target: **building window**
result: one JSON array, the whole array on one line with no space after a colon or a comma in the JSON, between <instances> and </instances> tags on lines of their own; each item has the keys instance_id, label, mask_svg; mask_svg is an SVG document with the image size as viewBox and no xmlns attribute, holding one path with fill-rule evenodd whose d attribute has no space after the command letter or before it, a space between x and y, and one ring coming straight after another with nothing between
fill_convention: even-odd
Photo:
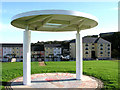
<instances>
[{"instance_id":1,"label":"building window","mask_svg":"<svg viewBox=\"0 0 120 90\"><path fill-rule=\"evenodd\" d=\"M18 51L17 52L18 54Z\"/></svg>"},{"instance_id":2,"label":"building window","mask_svg":"<svg viewBox=\"0 0 120 90\"><path fill-rule=\"evenodd\" d=\"M14 52L13 51L13 53L14 53Z\"/></svg>"},{"instance_id":3,"label":"building window","mask_svg":"<svg viewBox=\"0 0 120 90\"><path fill-rule=\"evenodd\" d=\"M94 49L94 47L91 48Z\"/></svg>"},{"instance_id":4,"label":"building window","mask_svg":"<svg viewBox=\"0 0 120 90\"><path fill-rule=\"evenodd\" d=\"M88 44L84 45L87 46L88 46Z\"/></svg>"},{"instance_id":5,"label":"building window","mask_svg":"<svg viewBox=\"0 0 120 90\"><path fill-rule=\"evenodd\" d=\"M107 45L110 46L110 44Z\"/></svg>"},{"instance_id":6,"label":"building window","mask_svg":"<svg viewBox=\"0 0 120 90\"><path fill-rule=\"evenodd\" d=\"M110 54L110 52L107 53Z\"/></svg>"},{"instance_id":7,"label":"building window","mask_svg":"<svg viewBox=\"0 0 120 90\"><path fill-rule=\"evenodd\" d=\"M100 50L103 50L103 48L100 48Z\"/></svg>"},{"instance_id":8,"label":"building window","mask_svg":"<svg viewBox=\"0 0 120 90\"><path fill-rule=\"evenodd\" d=\"M107 49L110 50L110 48Z\"/></svg>"},{"instance_id":9,"label":"building window","mask_svg":"<svg viewBox=\"0 0 120 90\"><path fill-rule=\"evenodd\" d=\"M100 54L103 54L103 52L100 52Z\"/></svg>"},{"instance_id":10,"label":"building window","mask_svg":"<svg viewBox=\"0 0 120 90\"><path fill-rule=\"evenodd\" d=\"M88 50L88 48L84 49L87 50Z\"/></svg>"},{"instance_id":11,"label":"building window","mask_svg":"<svg viewBox=\"0 0 120 90\"><path fill-rule=\"evenodd\" d=\"M13 47L13 49L14 49L14 48Z\"/></svg>"},{"instance_id":12,"label":"building window","mask_svg":"<svg viewBox=\"0 0 120 90\"><path fill-rule=\"evenodd\" d=\"M17 49L18 49L18 48L17 47Z\"/></svg>"},{"instance_id":13,"label":"building window","mask_svg":"<svg viewBox=\"0 0 120 90\"><path fill-rule=\"evenodd\" d=\"M100 44L100 46L103 46L103 44Z\"/></svg>"},{"instance_id":14,"label":"building window","mask_svg":"<svg viewBox=\"0 0 120 90\"><path fill-rule=\"evenodd\" d=\"M88 54L88 52L85 52L85 54Z\"/></svg>"},{"instance_id":15,"label":"building window","mask_svg":"<svg viewBox=\"0 0 120 90\"><path fill-rule=\"evenodd\" d=\"M94 43L91 44L94 45Z\"/></svg>"}]
</instances>

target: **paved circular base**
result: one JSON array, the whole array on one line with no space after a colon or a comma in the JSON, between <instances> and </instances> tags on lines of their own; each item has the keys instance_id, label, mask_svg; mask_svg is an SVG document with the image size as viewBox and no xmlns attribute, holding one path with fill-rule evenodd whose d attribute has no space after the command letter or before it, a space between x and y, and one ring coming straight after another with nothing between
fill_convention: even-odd
<instances>
[{"instance_id":1,"label":"paved circular base","mask_svg":"<svg viewBox=\"0 0 120 90\"><path fill-rule=\"evenodd\" d=\"M102 83L98 83L100 82L96 79L85 75L82 76L82 80L76 80L76 74L66 73L45 73L41 74L35 74L31 75L31 84L27 86L25 85L23 85L23 77L15 78L17 79L12 80L11 87L12 88L98 88L99 86L99 89L101 85L102 87Z\"/></svg>"}]
</instances>

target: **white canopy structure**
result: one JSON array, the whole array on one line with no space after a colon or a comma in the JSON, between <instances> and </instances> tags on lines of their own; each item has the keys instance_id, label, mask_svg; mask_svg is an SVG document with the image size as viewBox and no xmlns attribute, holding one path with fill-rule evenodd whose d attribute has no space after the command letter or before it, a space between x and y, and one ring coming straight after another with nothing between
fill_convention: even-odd
<instances>
[{"instance_id":1,"label":"white canopy structure","mask_svg":"<svg viewBox=\"0 0 120 90\"><path fill-rule=\"evenodd\" d=\"M24 33L23 48L23 84L28 85L31 83L31 44L31 30L34 31L39 31L56 32L73 31L77 31L76 38L76 79L82 79L82 37L80 37L80 30L83 30L92 28L98 25L98 23L96 17L92 16L92 15L76 11L62 10L39 10L37 11L32 11L19 14L13 17L11 23L14 26L23 29L25 29Z\"/></svg>"}]
</instances>

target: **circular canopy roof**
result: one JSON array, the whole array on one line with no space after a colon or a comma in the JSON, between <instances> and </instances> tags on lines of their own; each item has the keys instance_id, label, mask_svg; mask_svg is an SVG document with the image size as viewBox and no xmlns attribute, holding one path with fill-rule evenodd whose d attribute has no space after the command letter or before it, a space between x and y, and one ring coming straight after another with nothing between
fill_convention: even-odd
<instances>
[{"instance_id":1,"label":"circular canopy roof","mask_svg":"<svg viewBox=\"0 0 120 90\"><path fill-rule=\"evenodd\" d=\"M11 23L14 26L20 28L25 29L28 24L29 30L40 31L49 31L53 32L70 31L74 31L88 29L92 28L98 25L98 23L96 17L92 16L92 15L76 11L62 10L40 10L36 11L32 11L19 14L13 17Z\"/></svg>"}]
</instances>

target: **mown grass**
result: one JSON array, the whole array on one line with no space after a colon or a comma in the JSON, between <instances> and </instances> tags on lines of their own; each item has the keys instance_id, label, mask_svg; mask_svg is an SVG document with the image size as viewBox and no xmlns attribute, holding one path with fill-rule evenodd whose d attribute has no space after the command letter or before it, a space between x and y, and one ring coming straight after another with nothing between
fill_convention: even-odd
<instances>
[{"instance_id":1,"label":"mown grass","mask_svg":"<svg viewBox=\"0 0 120 90\"><path fill-rule=\"evenodd\" d=\"M100 60L102 61L83 61L83 73L87 75L93 76L97 78L102 80L104 84L104 87L107 89L114 88L118 88L118 61L114 62L116 61L104 60ZM45 66L39 66L38 62L32 62L31 65L31 70L32 68L31 72L32 74L39 73L46 73L59 72L76 73L76 62L74 61L69 61L63 62L64 61L60 62L46 62L47 65ZM23 75L23 70L22 72L23 68L23 63L21 62L16 62L12 63L2 63L2 81L5 82L10 81L10 80Z\"/></svg>"}]
</instances>

